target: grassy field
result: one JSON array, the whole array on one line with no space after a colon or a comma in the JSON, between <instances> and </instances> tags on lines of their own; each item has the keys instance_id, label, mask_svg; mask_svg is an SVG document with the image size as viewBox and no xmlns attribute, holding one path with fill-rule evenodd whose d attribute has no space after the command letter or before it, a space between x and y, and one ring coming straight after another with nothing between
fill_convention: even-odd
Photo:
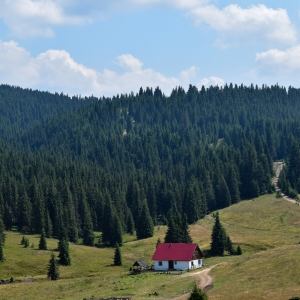
<instances>
[{"instance_id":1,"label":"grassy field","mask_svg":"<svg viewBox=\"0 0 300 300\"><path fill-rule=\"evenodd\" d=\"M46 278L47 267L51 252L57 248L57 239L47 239L48 251L37 250L39 235L27 235L33 248L24 248L20 243L22 235L15 232L7 232L7 238L4 250L6 261L0 264L0 279L14 278L16 282L8 285L0 285L0 299L79 299L97 297L130 297L134 299L148 298L167 299L174 297L192 288L194 281L193 277L186 277L180 278L176 275L166 275L151 273L135 276L128 276L128 270L137 259L145 259L150 263L158 236L162 241L167 227L161 226L159 230L156 226L154 237L149 239L137 241L131 236L124 236L125 243L121 249L123 258L123 267L111 266L115 249L105 248L94 248L70 244L70 250L72 265L68 267L60 267L60 280L52 282ZM214 268L211 273L214 278L214 288L208 292L209 299L288 299L294 296L300 296L300 244L300 232L299 228L300 218L300 207L280 199L276 199L274 195L268 195L255 199L242 202L220 211L220 217L227 232L230 236L235 245L239 244L244 252L242 256L206 258L205 263L210 266L221 262L225 263ZM210 236L214 220L205 218L190 227L193 240L198 243L201 249L209 249ZM22 281L29 277L33 277L35 281L26 283ZM160 292L158 297L148 295L155 292Z\"/></svg>"}]
</instances>

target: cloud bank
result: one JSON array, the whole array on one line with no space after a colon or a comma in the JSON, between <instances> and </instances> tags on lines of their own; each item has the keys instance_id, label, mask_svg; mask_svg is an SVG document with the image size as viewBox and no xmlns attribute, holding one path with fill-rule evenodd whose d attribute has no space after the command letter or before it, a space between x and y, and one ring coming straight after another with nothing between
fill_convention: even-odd
<instances>
[{"instance_id":1,"label":"cloud bank","mask_svg":"<svg viewBox=\"0 0 300 300\"><path fill-rule=\"evenodd\" d=\"M294 46L283 51L276 49L271 49L265 52L257 53L255 60L259 65L261 70L265 72L271 73L275 72L278 74L293 74L300 79L300 44L295 46Z\"/></svg>"},{"instance_id":2,"label":"cloud bank","mask_svg":"<svg viewBox=\"0 0 300 300\"><path fill-rule=\"evenodd\" d=\"M71 57L69 53L63 50L49 50L40 54L36 57L32 57L26 50L13 41L5 42L0 42L0 82L19 86L35 88L46 90L53 92L63 92L71 95L78 94L85 95L110 96L123 93L137 92L140 87L154 87L159 86L165 94L169 94L177 86L182 86L186 88L191 81L197 79L197 68L193 66L188 69L183 71L176 77L168 77L152 69L144 69L141 61L130 54L124 54L117 57L116 62L123 70L119 73L106 69L101 72L89 68L77 62ZM216 82L212 80L209 82L218 84L223 80Z\"/></svg>"},{"instance_id":3,"label":"cloud bank","mask_svg":"<svg viewBox=\"0 0 300 300\"><path fill-rule=\"evenodd\" d=\"M264 5L254 5L246 9L244 9L234 3L222 9L220 9L213 5L194 8L190 11L189 15L197 25L204 23L219 33L220 37L216 44L222 45L238 41L245 41L253 39L257 40L261 39L265 39L271 42L275 42L285 44L295 44L297 41L297 32L295 27L293 26L285 9L275 9L269 8Z\"/></svg>"}]
</instances>

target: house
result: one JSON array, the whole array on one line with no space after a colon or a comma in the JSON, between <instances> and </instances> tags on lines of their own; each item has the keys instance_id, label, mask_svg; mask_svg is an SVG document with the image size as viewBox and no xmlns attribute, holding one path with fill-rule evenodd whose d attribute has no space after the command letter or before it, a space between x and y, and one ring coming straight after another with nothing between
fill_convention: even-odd
<instances>
[{"instance_id":1,"label":"house","mask_svg":"<svg viewBox=\"0 0 300 300\"><path fill-rule=\"evenodd\" d=\"M198 268L202 266L202 258L204 257L198 245L197 244L175 243L159 243L154 254L153 253L152 259L154 262L154 270L185 270Z\"/></svg>"}]
</instances>

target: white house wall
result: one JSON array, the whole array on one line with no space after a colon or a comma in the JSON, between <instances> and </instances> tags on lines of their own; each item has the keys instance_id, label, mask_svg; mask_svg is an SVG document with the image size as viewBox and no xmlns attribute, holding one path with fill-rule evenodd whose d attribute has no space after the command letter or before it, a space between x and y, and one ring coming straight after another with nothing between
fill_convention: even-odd
<instances>
[{"instance_id":1,"label":"white house wall","mask_svg":"<svg viewBox=\"0 0 300 300\"><path fill-rule=\"evenodd\" d=\"M200 268L202 265L202 259L200 259L200 263L199 265L198 260L186 261L175 261L173 262L174 266L174 270L183 270ZM161 261L162 263L161 267L159 264L159 261L154 261L154 270L161 271L170 269L169 268L169 261ZM192 263L193 261L193 265Z\"/></svg>"},{"instance_id":2,"label":"white house wall","mask_svg":"<svg viewBox=\"0 0 300 300\"><path fill-rule=\"evenodd\" d=\"M190 262L189 263L189 268L191 269L195 268L194 269L202 267L202 259L197 260L199 259L195 260L193 260ZM193 262L193 265L192 263Z\"/></svg>"}]
</instances>

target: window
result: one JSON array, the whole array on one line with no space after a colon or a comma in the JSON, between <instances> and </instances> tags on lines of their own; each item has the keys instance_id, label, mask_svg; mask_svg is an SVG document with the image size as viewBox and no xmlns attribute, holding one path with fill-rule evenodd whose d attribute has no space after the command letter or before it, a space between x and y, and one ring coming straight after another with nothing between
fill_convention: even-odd
<instances>
[{"instance_id":1,"label":"window","mask_svg":"<svg viewBox=\"0 0 300 300\"><path fill-rule=\"evenodd\" d=\"M174 261L174 264L177 265L177 261Z\"/></svg>"},{"instance_id":2,"label":"window","mask_svg":"<svg viewBox=\"0 0 300 300\"><path fill-rule=\"evenodd\" d=\"M199 266L201 264L201 260L199 258L198 263Z\"/></svg>"},{"instance_id":3,"label":"window","mask_svg":"<svg viewBox=\"0 0 300 300\"><path fill-rule=\"evenodd\" d=\"M158 264L160 266L162 266L162 261L159 261Z\"/></svg>"}]
</instances>

